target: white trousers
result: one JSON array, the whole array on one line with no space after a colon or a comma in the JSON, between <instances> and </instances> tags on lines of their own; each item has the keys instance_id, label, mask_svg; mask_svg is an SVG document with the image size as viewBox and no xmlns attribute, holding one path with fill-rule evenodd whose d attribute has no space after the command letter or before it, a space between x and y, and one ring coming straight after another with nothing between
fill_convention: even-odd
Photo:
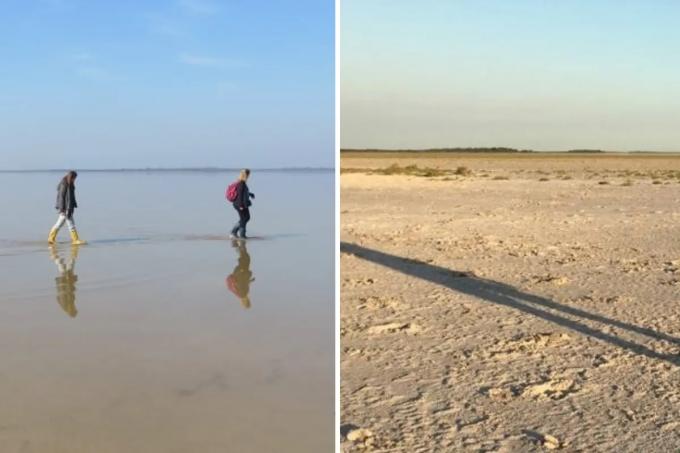
<instances>
[{"instance_id":1,"label":"white trousers","mask_svg":"<svg viewBox=\"0 0 680 453\"><path fill-rule=\"evenodd\" d=\"M72 232L76 231L76 228L73 217L69 218L64 214L60 213L57 221L53 228L54 229L58 231L59 231L66 221L69 230Z\"/></svg>"}]
</instances>

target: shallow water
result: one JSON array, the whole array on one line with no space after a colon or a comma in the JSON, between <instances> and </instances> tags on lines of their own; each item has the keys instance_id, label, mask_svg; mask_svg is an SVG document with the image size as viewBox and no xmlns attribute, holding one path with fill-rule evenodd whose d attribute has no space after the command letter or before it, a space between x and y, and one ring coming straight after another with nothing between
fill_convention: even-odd
<instances>
[{"instance_id":1,"label":"shallow water","mask_svg":"<svg viewBox=\"0 0 680 453\"><path fill-rule=\"evenodd\" d=\"M116 452L333 451L333 291L333 176L331 172L254 172L250 186L256 197L248 233L259 237L245 242L232 242L225 238L237 215L224 199L224 189L234 175L227 173L82 173L77 182L78 209L74 218L82 237L91 244L72 248L64 227L58 246L51 250L45 243L47 232L56 219L53 207L59 173L0 174L0 184L7 189L0 199L0 226L0 309L0 443L3 451L40 452Z\"/></svg>"}]
</instances>

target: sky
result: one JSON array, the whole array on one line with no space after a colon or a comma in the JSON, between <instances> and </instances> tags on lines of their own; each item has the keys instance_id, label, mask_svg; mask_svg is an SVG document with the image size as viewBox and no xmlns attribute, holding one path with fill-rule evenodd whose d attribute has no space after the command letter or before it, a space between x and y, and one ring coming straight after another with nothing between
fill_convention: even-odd
<instances>
[{"instance_id":1,"label":"sky","mask_svg":"<svg viewBox=\"0 0 680 453\"><path fill-rule=\"evenodd\" d=\"M680 11L680 1L580 0L560 1L420 0L343 0L341 15L341 147L346 148L431 148L435 147L502 146L540 150L586 149L680 151L680 27L676 26Z\"/></svg>"},{"instance_id":2,"label":"sky","mask_svg":"<svg viewBox=\"0 0 680 453\"><path fill-rule=\"evenodd\" d=\"M0 0L0 169L192 167L333 167L334 157L334 6L333 0L274 0L253 2L245 0L144 0L95 1L83 0Z\"/></svg>"}]
</instances>

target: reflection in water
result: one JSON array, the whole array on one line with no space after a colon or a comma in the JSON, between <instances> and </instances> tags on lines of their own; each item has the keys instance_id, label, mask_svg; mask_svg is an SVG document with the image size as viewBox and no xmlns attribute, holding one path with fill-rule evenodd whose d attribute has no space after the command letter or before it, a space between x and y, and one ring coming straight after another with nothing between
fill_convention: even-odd
<instances>
[{"instance_id":1,"label":"reflection in water","mask_svg":"<svg viewBox=\"0 0 680 453\"><path fill-rule=\"evenodd\" d=\"M245 241L241 240L232 241L232 246L238 250L239 254L238 263L231 274L226 279L227 288L239 298L244 309L250 308L250 299L249 297L250 283L255 280L252 276L253 275L250 269L250 265L251 259L246 247Z\"/></svg>"},{"instance_id":2,"label":"reflection in water","mask_svg":"<svg viewBox=\"0 0 680 453\"><path fill-rule=\"evenodd\" d=\"M75 263L78 256L79 249L79 245L71 245L70 256L68 261L60 256L57 247L52 244L49 249L51 258L55 263L60 275L55 278L57 294L57 301L64 311L71 317L77 316L77 310L75 305L76 291L76 284L78 277L74 272Z\"/></svg>"}]
</instances>

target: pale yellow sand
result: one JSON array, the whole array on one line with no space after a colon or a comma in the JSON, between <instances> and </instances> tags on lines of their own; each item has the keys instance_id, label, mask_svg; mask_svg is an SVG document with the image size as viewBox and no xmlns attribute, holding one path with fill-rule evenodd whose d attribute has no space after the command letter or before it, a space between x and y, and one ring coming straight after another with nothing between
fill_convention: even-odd
<instances>
[{"instance_id":1,"label":"pale yellow sand","mask_svg":"<svg viewBox=\"0 0 680 453\"><path fill-rule=\"evenodd\" d=\"M680 446L680 193L680 157L559 157L459 156L419 158L360 158L343 156L342 168L384 168L392 164L447 168L468 167L474 175L432 178L374 175L347 172L342 175L341 334L341 402L343 451L541 451L561 448L566 451L676 451Z\"/></svg>"}]
</instances>

